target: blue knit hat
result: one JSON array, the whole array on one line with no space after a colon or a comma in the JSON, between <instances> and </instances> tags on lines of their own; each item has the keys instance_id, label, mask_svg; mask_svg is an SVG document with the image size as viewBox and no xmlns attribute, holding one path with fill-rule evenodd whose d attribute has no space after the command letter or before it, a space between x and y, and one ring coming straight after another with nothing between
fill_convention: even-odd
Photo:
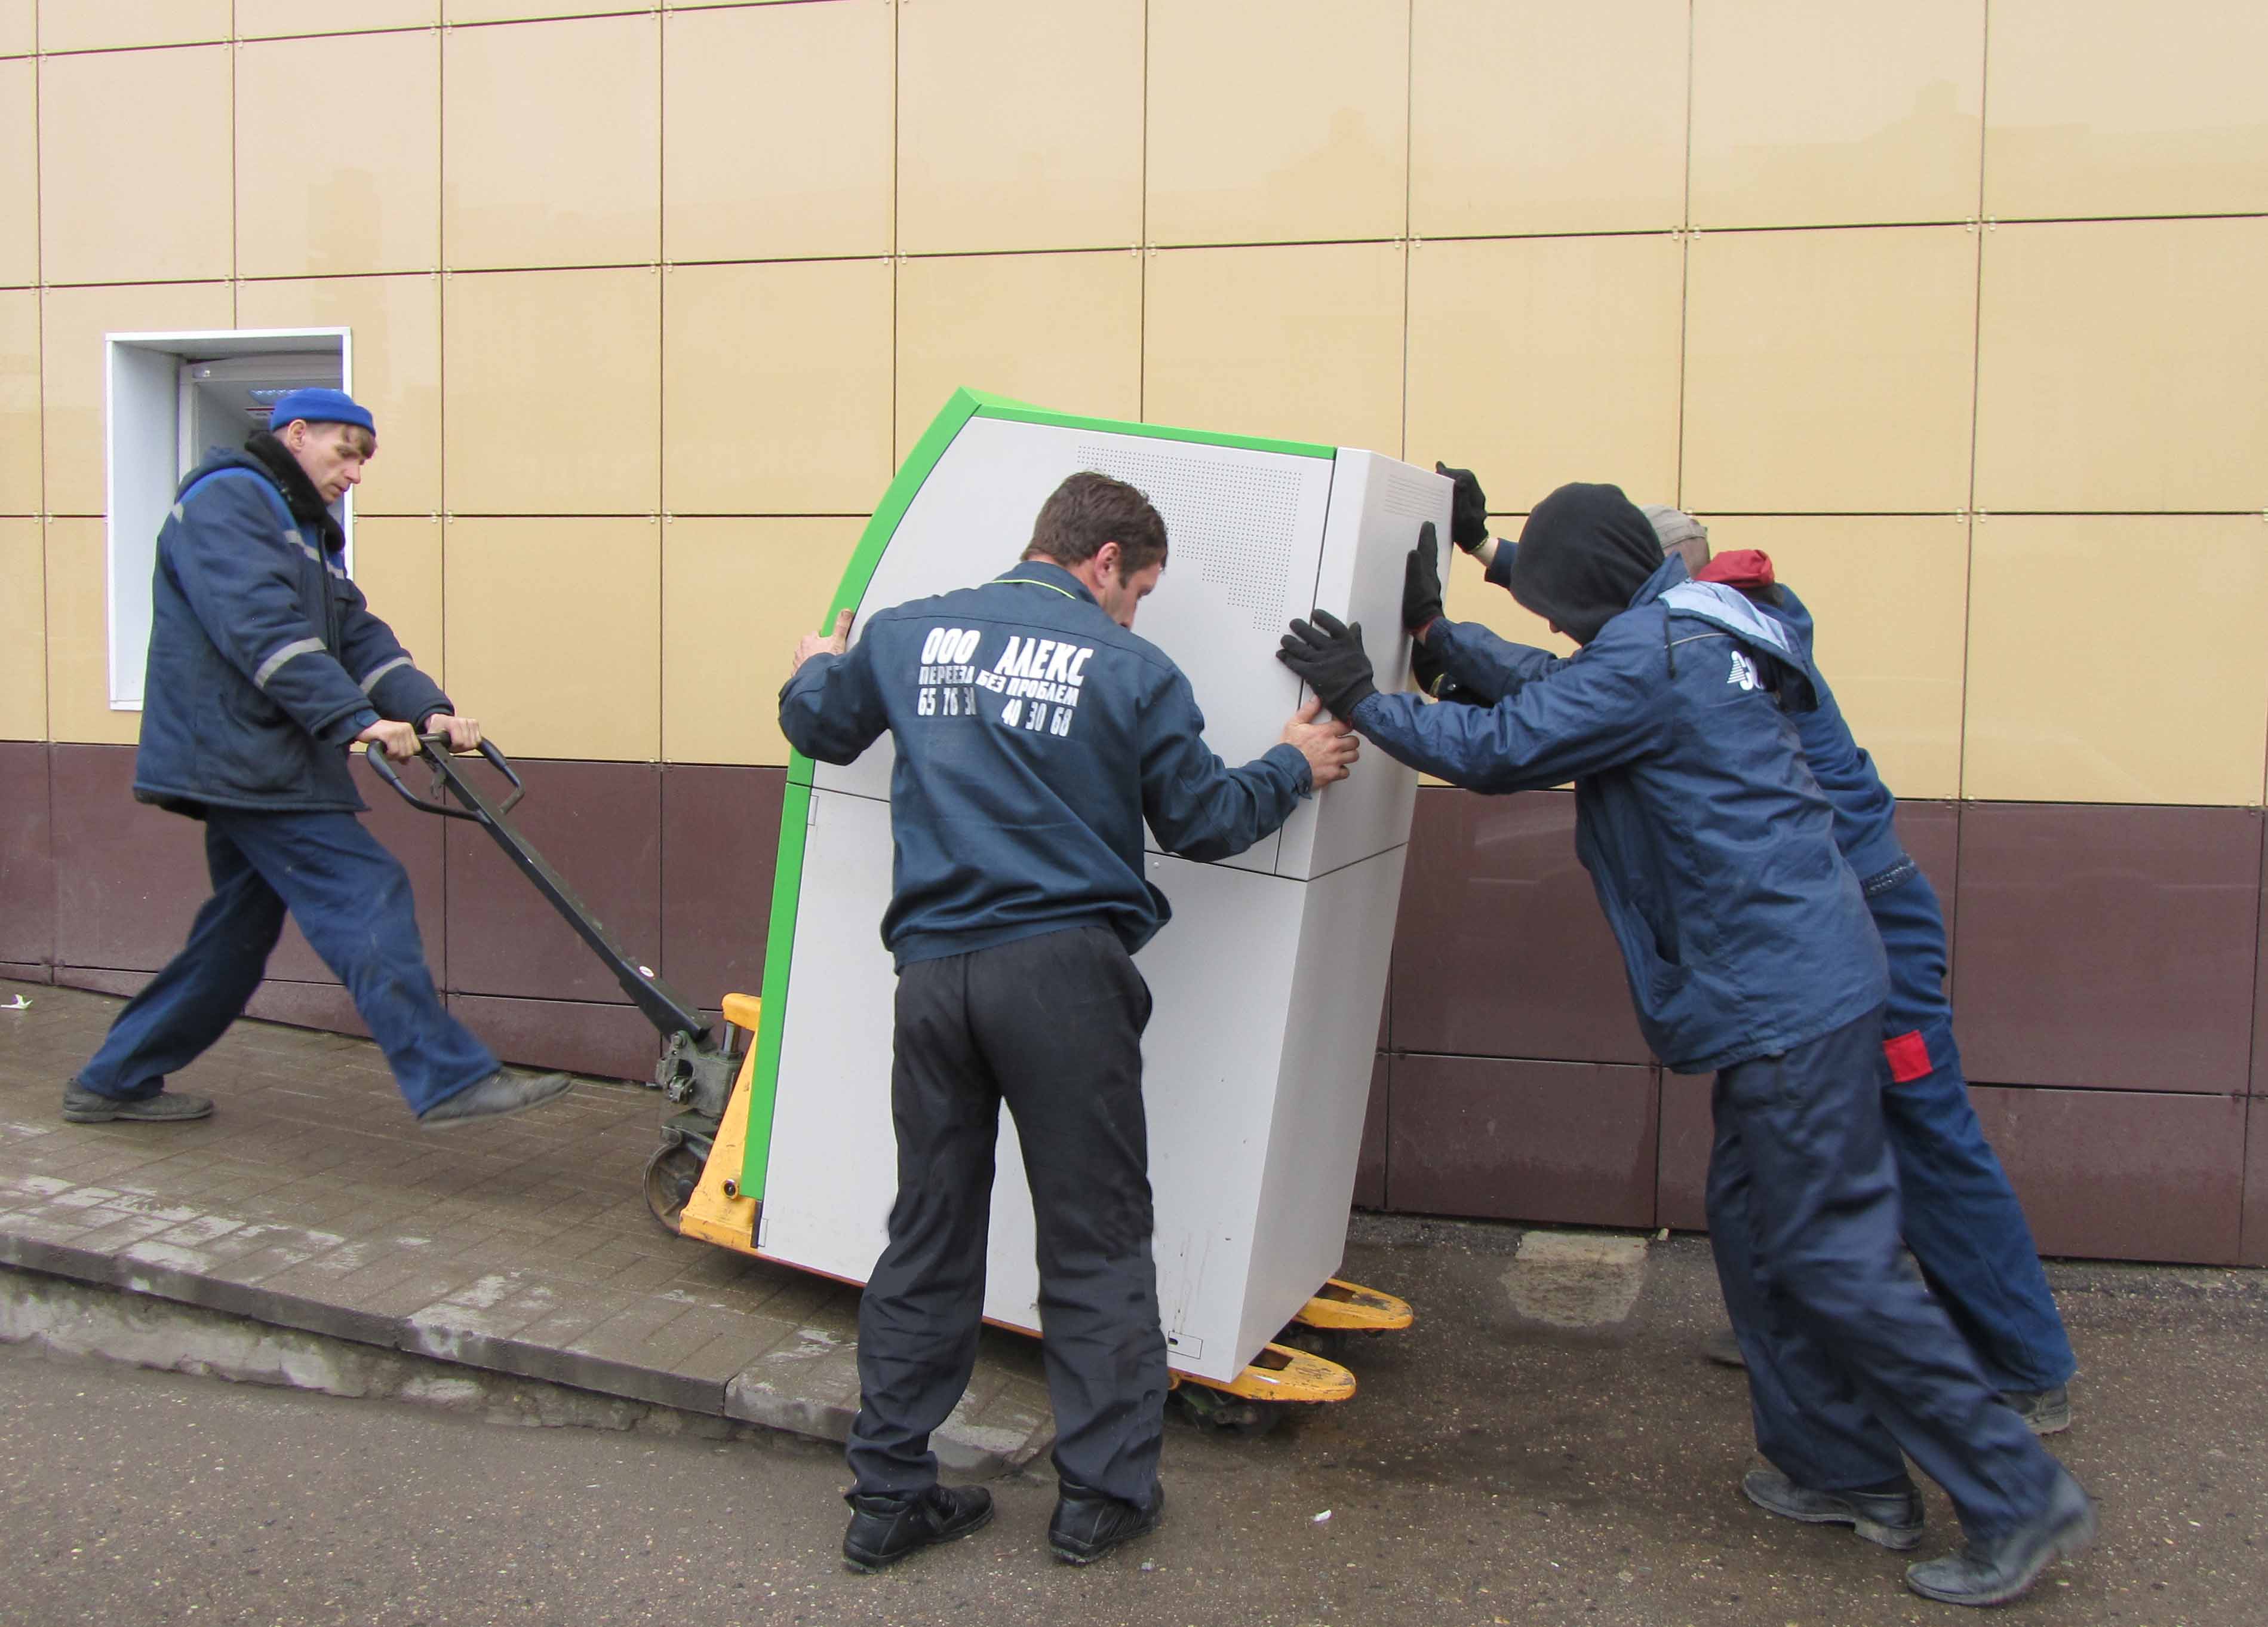
<instances>
[{"instance_id":1,"label":"blue knit hat","mask_svg":"<svg viewBox=\"0 0 2268 1627\"><path fill-rule=\"evenodd\" d=\"M372 414L342 391L320 387L292 390L274 402L268 428L274 433L296 419L313 423L340 423L357 425L376 433Z\"/></svg>"}]
</instances>

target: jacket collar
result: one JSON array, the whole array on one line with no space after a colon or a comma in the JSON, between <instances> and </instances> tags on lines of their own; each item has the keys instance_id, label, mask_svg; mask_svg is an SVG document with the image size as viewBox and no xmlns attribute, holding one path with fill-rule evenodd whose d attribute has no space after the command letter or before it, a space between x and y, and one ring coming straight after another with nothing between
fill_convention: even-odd
<instances>
[{"instance_id":1,"label":"jacket collar","mask_svg":"<svg viewBox=\"0 0 2268 1627\"><path fill-rule=\"evenodd\" d=\"M335 554L343 548L344 534L309 477L286 446L270 432L256 431L245 443L245 461L265 475L279 489L294 519L303 526L315 526L327 551Z\"/></svg>"},{"instance_id":2,"label":"jacket collar","mask_svg":"<svg viewBox=\"0 0 2268 1627\"><path fill-rule=\"evenodd\" d=\"M1062 566L1046 560L1023 560L994 579L996 583L1038 585L1098 607L1098 602L1084 583Z\"/></svg>"}]
</instances>

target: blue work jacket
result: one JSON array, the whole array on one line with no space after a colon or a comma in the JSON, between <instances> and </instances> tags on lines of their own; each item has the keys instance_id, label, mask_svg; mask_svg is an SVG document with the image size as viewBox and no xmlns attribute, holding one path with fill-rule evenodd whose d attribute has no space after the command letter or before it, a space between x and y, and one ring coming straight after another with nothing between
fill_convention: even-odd
<instances>
[{"instance_id":1,"label":"blue work jacket","mask_svg":"<svg viewBox=\"0 0 2268 1627\"><path fill-rule=\"evenodd\" d=\"M383 621L372 613L318 522L297 523L273 475L252 455L222 452L185 479L158 539L143 718L134 787L137 799L195 815L207 805L257 811L361 811L365 806L353 783L346 747L362 730L383 718L415 723L454 709L440 688L416 667Z\"/></svg>"},{"instance_id":2,"label":"blue work jacket","mask_svg":"<svg viewBox=\"0 0 2268 1627\"><path fill-rule=\"evenodd\" d=\"M1475 791L1505 793L1576 783L1578 850L1621 951L1642 1032L1657 1056L1678 1071L1702 1072L1783 1051L1862 1017L1888 996L1885 959L1855 874L1836 847L1833 810L1805 762L1795 719L1818 693L1806 644L1732 588L1690 582L1682 560L1669 559L1590 644L1568 659L1506 641L1477 625L1436 621L1427 639L1458 683L1494 700L1489 705L1434 705L1414 695L1373 695L1354 708L1354 726L1399 761Z\"/></svg>"}]
</instances>

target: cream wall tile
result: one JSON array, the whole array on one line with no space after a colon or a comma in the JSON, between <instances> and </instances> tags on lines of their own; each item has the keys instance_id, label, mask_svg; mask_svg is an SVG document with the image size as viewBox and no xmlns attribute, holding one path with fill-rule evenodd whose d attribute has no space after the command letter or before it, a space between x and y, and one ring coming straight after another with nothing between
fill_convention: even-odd
<instances>
[{"instance_id":1,"label":"cream wall tile","mask_svg":"<svg viewBox=\"0 0 2268 1627\"><path fill-rule=\"evenodd\" d=\"M1229 7L1204 0L1149 0L1146 236L1157 244L1278 242L1397 237L1405 232L1408 198L1409 0L1251 0Z\"/></svg>"},{"instance_id":2,"label":"cream wall tile","mask_svg":"<svg viewBox=\"0 0 2268 1627\"><path fill-rule=\"evenodd\" d=\"M0 233L0 285L30 286L39 280L36 63L27 57L0 62L0 219L10 223L5 233Z\"/></svg>"},{"instance_id":3,"label":"cream wall tile","mask_svg":"<svg viewBox=\"0 0 2268 1627\"><path fill-rule=\"evenodd\" d=\"M2141 6L2126 0L1992 0L1990 20L1991 92L1985 139L1985 212L2004 217L2268 211L2268 104L2262 98L2259 65L2268 55L2268 8L2243 0L2161 0Z\"/></svg>"},{"instance_id":4,"label":"cream wall tile","mask_svg":"<svg viewBox=\"0 0 2268 1627\"><path fill-rule=\"evenodd\" d=\"M2252 805L2261 799L2268 704L2268 540L2259 517L1994 516L1976 526L1971 577L1966 758L1962 794L1971 799L2224 805ZM2129 641L2133 659L2124 662L2093 633L2135 626L2138 585L2146 583L2152 600L2180 606L2176 633Z\"/></svg>"},{"instance_id":5,"label":"cream wall tile","mask_svg":"<svg viewBox=\"0 0 2268 1627\"><path fill-rule=\"evenodd\" d=\"M660 524L652 518L456 519L445 527L446 622L451 696L515 756L630 761L658 761L660 743Z\"/></svg>"},{"instance_id":6,"label":"cream wall tile","mask_svg":"<svg viewBox=\"0 0 2268 1627\"><path fill-rule=\"evenodd\" d=\"M1079 414L1131 420L1141 417L1142 261L1135 254L1117 253L971 256L909 260L899 268L896 330L897 456L902 459L954 389L965 386Z\"/></svg>"},{"instance_id":7,"label":"cream wall tile","mask_svg":"<svg viewBox=\"0 0 2268 1627\"><path fill-rule=\"evenodd\" d=\"M298 276L436 269L439 263L439 42L433 32L413 32L249 43L236 52L237 254L240 276ZM297 132L318 90L333 129L354 132L350 139L307 141Z\"/></svg>"},{"instance_id":8,"label":"cream wall tile","mask_svg":"<svg viewBox=\"0 0 2268 1627\"><path fill-rule=\"evenodd\" d=\"M1974 367L1977 236L1958 226L1704 235L1689 241L1683 506L1731 512L1951 512L1968 506Z\"/></svg>"},{"instance_id":9,"label":"cream wall tile","mask_svg":"<svg viewBox=\"0 0 2268 1627\"><path fill-rule=\"evenodd\" d=\"M0 55L29 55L36 48L36 0L0 0Z\"/></svg>"},{"instance_id":10,"label":"cream wall tile","mask_svg":"<svg viewBox=\"0 0 2268 1627\"><path fill-rule=\"evenodd\" d=\"M1798 593L1815 620L1815 653L1856 740L1871 754L1886 784L1900 798L1953 798L1960 795L1970 533L1966 520L1935 515L1911 517L1739 517L1708 519L1714 549L1760 548L1771 556L1778 577Z\"/></svg>"},{"instance_id":11,"label":"cream wall tile","mask_svg":"<svg viewBox=\"0 0 2268 1627\"><path fill-rule=\"evenodd\" d=\"M867 521L860 517L735 519L678 518L663 529L663 756L671 762L784 765L790 751L777 727L777 689L787 675L792 649L804 633L820 629L842 574Z\"/></svg>"},{"instance_id":12,"label":"cream wall tile","mask_svg":"<svg viewBox=\"0 0 2268 1627\"><path fill-rule=\"evenodd\" d=\"M232 0L39 0L40 48L47 53L224 41L231 36Z\"/></svg>"},{"instance_id":13,"label":"cream wall tile","mask_svg":"<svg viewBox=\"0 0 2268 1627\"><path fill-rule=\"evenodd\" d=\"M42 269L48 283L164 281L230 276L232 264L230 47L210 46L169 50L107 53L42 58L40 84Z\"/></svg>"},{"instance_id":14,"label":"cream wall tile","mask_svg":"<svg viewBox=\"0 0 2268 1627\"><path fill-rule=\"evenodd\" d=\"M381 445L355 498L357 515L430 514L443 508L441 471L440 278L430 273L401 276L246 282L238 286L237 324L247 328L344 326L351 329L352 393L376 417Z\"/></svg>"},{"instance_id":15,"label":"cream wall tile","mask_svg":"<svg viewBox=\"0 0 2268 1627\"><path fill-rule=\"evenodd\" d=\"M887 0L842 0L838 4L754 6L670 15L664 25L663 209L665 257L674 260L735 260L887 254L891 248L894 14Z\"/></svg>"},{"instance_id":16,"label":"cream wall tile","mask_svg":"<svg viewBox=\"0 0 2268 1627\"><path fill-rule=\"evenodd\" d=\"M551 18L657 9L652 0L442 0L443 21L452 25Z\"/></svg>"},{"instance_id":17,"label":"cream wall tile","mask_svg":"<svg viewBox=\"0 0 2268 1627\"><path fill-rule=\"evenodd\" d=\"M44 740L47 736L45 601L42 526L35 518L0 518L0 579L9 583L8 593L0 595L0 740Z\"/></svg>"},{"instance_id":18,"label":"cream wall tile","mask_svg":"<svg viewBox=\"0 0 2268 1627\"><path fill-rule=\"evenodd\" d=\"M439 0L357 0L351 7L337 11L324 11L307 4L306 0L234 0L235 25L239 39L353 32L387 28L433 27L440 19Z\"/></svg>"},{"instance_id":19,"label":"cream wall tile","mask_svg":"<svg viewBox=\"0 0 2268 1627\"><path fill-rule=\"evenodd\" d=\"M1141 239L1143 200L1144 40L1142 0L1086 0L1079 5L1033 6L1023 0L950 0L904 8L900 14L899 248L909 253L1094 247L1132 245Z\"/></svg>"},{"instance_id":20,"label":"cream wall tile","mask_svg":"<svg viewBox=\"0 0 2268 1627\"><path fill-rule=\"evenodd\" d=\"M2255 219L2005 225L1985 236L1977 389L1977 506L1984 510L2262 510L2268 501L2268 220Z\"/></svg>"},{"instance_id":21,"label":"cream wall tile","mask_svg":"<svg viewBox=\"0 0 2268 1627\"><path fill-rule=\"evenodd\" d=\"M111 710L109 701L106 526L99 518L50 520L45 527L46 684L49 738L59 741L132 744L139 740L140 711Z\"/></svg>"},{"instance_id":22,"label":"cream wall tile","mask_svg":"<svg viewBox=\"0 0 2268 1627\"><path fill-rule=\"evenodd\" d=\"M1977 214L1984 54L1984 0L1914 0L1891 8L1859 0L1697 0L1694 6L1690 212L1697 226L1830 225L1967 219Z\"/></svg>"},{"instance_id":23,"label":"cream wall tile","mask_svg":"<svg viewBox=\"0 0 2268 1627\"><path fill-rule=\"evenodd\" d=\"M233 291L226 282L46 290L43 296L41 392L47 511L57 514L100 516L106 506L105 334L111 333L223 329L233 327Z\"/></svg>"},{"instance_id":24,"label":"cream wall tile","mask_svg":"<svg viewBox=\"0 0 2268 1627\"><path fill-rule=\"evenodd\" d=\"M1621 483L1636 501L1668 500L1677 482L1683 244L1665 235L1425 242L1412 253L1410 271L1408 445L1411 461L1473 467L1496 504L1521 509L1563 482L1579 480Z\"/></svg>"},{"instance_id":25,"label":"cream wall tile","mask_svg":"<svg viewBox=\"0 0 2268 1627\"><path fill-rule=\"evenodd\" d=\"M1411 97L1410 230L1420 237L1525 233L1665 230L1683 225L1685 203L1689 16L1681 0L1592 0L1581 6L1506 4L1501 0L1413 0ZM1611 73L1570 72L1569 63L1608 63Z\"/></svg>"},{"instance_id":26,"label":"cream wall tile","mask_svg":"<svg viewBox=\"0 0 2268 1627\"><path fill-rule=\"evenodd\" d=\"M1398 456L1402 446L1404 251L1392 243L1167 251L1146 258L1143 416L1149 422L1358 447Z\"/></svg>"},{"instance_id":27,"label":"cream wall tile","mask_svg":"<svg viewBox=\"0 0 2268 1627\"><path fill-rule=\"evenodd\" d=\"M644 514L659 508L660 278L652 267L617 269L456 275L443 279L445 507L458 512L481 514Z\"/></svg>"},{"instance_id":28,"label":"cream wall tile","mask_svg":"<svg viewBox=\"0 0 2268 1627\"><path fill-rule=\"evenodd\" d=\"M444 623L444 526L437 517L366 517L357 514L353 542L353 575L374 614L386 622L421 669L446 687Z\"/></svg>"},{"instance_id":29,"label":"cream wall tile","mask_svg":"<svg viewBox=\"0 0 2268 1627\"><path fill-rule=\"evenodd\" d=\"M534 23L512 27L451 29L444 36L443 219L445 262L453 269L643 263L659 260L660 199L659 18L658 14Z\"/></svg>"},{"instance_id":30,"label":"cream wall tile","mask_svg":"<svg viewBox=\"0 0 2268 1627\"><path fill-rule=\"evenodd\" d=\"M32 515L44 512L41 501L40 326L39 295L34 290L0 291L0 514Z\"/></svg>"},{"instance_id":31,"label":"cream wall tile","mask_svg":"<svg viewBox=\"0 0 2268 1627\"><path fill-rule=\"evenodd\" d=\"M671 269L665 276L665 507L696 513L842 513L870 511L892 475L892 266L879 260Z\"/></svg>"}]
</instances>

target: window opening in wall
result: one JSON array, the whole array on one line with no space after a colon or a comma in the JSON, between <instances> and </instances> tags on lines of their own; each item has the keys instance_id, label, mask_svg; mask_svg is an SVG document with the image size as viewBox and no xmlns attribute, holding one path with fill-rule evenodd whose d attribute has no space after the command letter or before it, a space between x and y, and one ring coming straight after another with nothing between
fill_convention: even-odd
<instances>
[{"instance_id":1,"label":"window opening in wall","mask_svg":"<svg viewBox=\"0 0 2268 1627\"><path fill-rule=\"evenodd\" d=\"M106 401L109 692L113 710L142 708L156 541L181 479L215 450L239 448L254 429L264 429L274 400L291 389L318 385L351 391L351 330L335 328L106 335ZM335 510L347 537L346 565L353 569L352 492Z\"/></svg>"}]
</instances>

